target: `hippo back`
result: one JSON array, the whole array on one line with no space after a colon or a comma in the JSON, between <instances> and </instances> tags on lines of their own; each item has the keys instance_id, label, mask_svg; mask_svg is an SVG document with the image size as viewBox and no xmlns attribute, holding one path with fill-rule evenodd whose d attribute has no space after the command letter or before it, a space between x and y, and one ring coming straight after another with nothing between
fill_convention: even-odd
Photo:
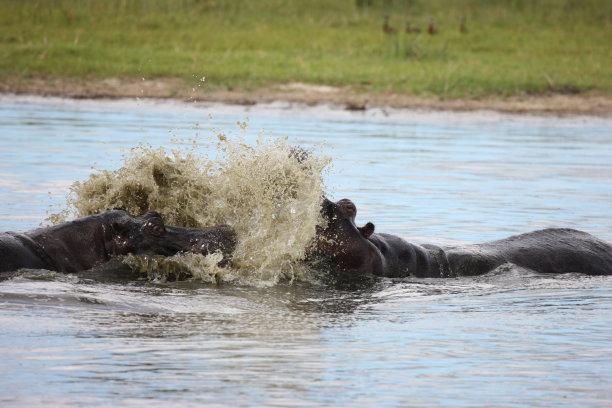
<instances>
[{"instance_id":1,"label":"hippo back","mask_svg":"<svg viewBox=\"0 0 612 408\"><path fill-rule=\"evenodd\" d=\"M452 267L459 275L472 275L485 273L506 262L510 262L516 265L542 273L567 273L574 272L592 275L612 275L612 246L605 242L587 233L571 229L545 229L490 242L446 249L447 256Z\"/></svg>"}]
</instances>

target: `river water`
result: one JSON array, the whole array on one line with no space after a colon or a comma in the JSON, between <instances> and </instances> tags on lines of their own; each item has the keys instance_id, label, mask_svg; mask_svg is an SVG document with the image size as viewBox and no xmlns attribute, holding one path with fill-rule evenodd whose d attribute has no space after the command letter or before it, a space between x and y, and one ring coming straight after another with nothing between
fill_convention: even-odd
<instances>
[{"instance_id":1,"label":"river water","mask_svg":"<svg viewBox=\"0 0 612 408\"><path fill-rule=\"evenodd\" d=\"M71 275L19 275L0 282L0 406L306 406L603 407L612 404L612 278L576 275L546 276L509 268L476 278L379 280L350 286L281 282L275 285L209 284L194 282L100 282ZM240 134L238 122L248 121L247 140L253 142L259 133L272 137L287 136L291 144L320 149L334 160L325 181L330 198L352 198L359 208L358 223L375 222L377 231L394 233L417 243L449 244L486 241L545 227L573 227L612 242L612 120L592 117L535 117L490 113L439 113L385 109L349 112L333 107L309 107L279 103L246 107L147 100L99 101L0 96L0 230L24 231L39 226L48 215L63 210L71 183L87 179L94 169L114 169L121 166L121 155L144 140L154 146L170 146L169 138L185 138L214 129Z\"/></svg>"}]
</instances>

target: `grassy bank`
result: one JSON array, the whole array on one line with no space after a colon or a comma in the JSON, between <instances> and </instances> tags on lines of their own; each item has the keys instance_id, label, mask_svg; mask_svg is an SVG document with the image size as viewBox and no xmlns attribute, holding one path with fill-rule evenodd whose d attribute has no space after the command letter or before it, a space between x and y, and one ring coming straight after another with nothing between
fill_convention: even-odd
<instances>
[{"instance_id":1,"label":"grassy bank","mask_svg":"<svg viewBox=\"0 0 612 408\"><path fill-rule=\"evenodd\" d=\"M52 78L97 79L115 77L156 78L163 77L181 77L193 87L205 76L205 87L214 90L239 88L248 90L273 83L300 82L353 87L358 90L456 98L556 93L596 93L612 96L612 2L608 0L428 0L336 0L332 1L228 0L5 0L0 2L0 81ZM389 15L389 24L398 30L396 34L384 34L382 15ZM405 32L404 25L407 19L422 32L417 34ZM430 18L438 31L434 36L426 33ZM461 33L459 29L461 17L466 19L467 33Z\"/></svg>"}]
</instances>

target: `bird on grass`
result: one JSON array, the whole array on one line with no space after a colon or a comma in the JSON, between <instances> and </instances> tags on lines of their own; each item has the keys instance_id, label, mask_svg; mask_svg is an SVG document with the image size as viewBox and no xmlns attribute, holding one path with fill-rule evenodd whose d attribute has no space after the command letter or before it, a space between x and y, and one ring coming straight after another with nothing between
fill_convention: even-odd
<instances>
[{"instance_id":1,"label":"bird on grass","mask_svg":"<svg viewBox=\"0 0 612 408\"><path fill-rule=\"evenodd\" d=\"M459 31L464 34L468 32L468 30L466 26L466 19L464 15L461 19L461 21Z\"/></svg>"},{"instance_id":2,"label":"bird on grass","mask_svg":"<svg viewBox=\"0 0 612 408\"><path fill-rule=\"evenodd\" d=\"M390 26L388 22L389 18L388 14L383 16L384 20L383 26L382 28L384 33L389 34L396 34L397 32L397 30L391 26Z\"/></svg>"},{"instance_id":3,"label":"bird on grass","mask_svg":"<svg viewBox=\"0 0 612 408\"><path fill-rule=\"evenodd\" d=\"M438 33L438 30L436 29L434 25L433 18L430 18L430 24L429 22L428 32L430 35L434 35Z\"/></svg>"}]
</instances>

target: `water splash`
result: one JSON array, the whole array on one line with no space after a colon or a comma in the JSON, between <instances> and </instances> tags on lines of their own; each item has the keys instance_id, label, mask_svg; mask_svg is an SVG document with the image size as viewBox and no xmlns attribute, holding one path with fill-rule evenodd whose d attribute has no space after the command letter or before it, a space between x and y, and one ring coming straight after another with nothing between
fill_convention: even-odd
<instances>
[{"instance_id":1,"label":"water splash","mask_svg":"<svg viewBox=\"0 0 612 408\"><path fill-rule=\"evenodd\" d=\"M283 280L306 279L307 271L300 263L315 235L316 225L323 223L319 213L324 187L323 177L331 161L318 151L308 153L289 144L286 138L265 138L260 134L254 145L246 144L244 136L231 138L222 133L213 133L208 139L172 140L176 148L170 149L143 144L131 150L123 159L123 165L117 170L102 170L91 174L87 180L71 185L67 210L50 217L51 221L58 222L72 216L79 217L119 208L137 216L152 210L159 212L167 224L188 227L201 227L224 223L235 227L238 242L230 267L217 267L216 254L206 256L183 254L168 258L126 257L123 262L142 273L166 271L165 276L178 276L175 272L186 268L194 277L207 282L238 282L242 284L268 285ZM215 153L211 158L203 152L202 145ZM241 127L246 133L246 122Z\"/></svg>"}]
</instances>

